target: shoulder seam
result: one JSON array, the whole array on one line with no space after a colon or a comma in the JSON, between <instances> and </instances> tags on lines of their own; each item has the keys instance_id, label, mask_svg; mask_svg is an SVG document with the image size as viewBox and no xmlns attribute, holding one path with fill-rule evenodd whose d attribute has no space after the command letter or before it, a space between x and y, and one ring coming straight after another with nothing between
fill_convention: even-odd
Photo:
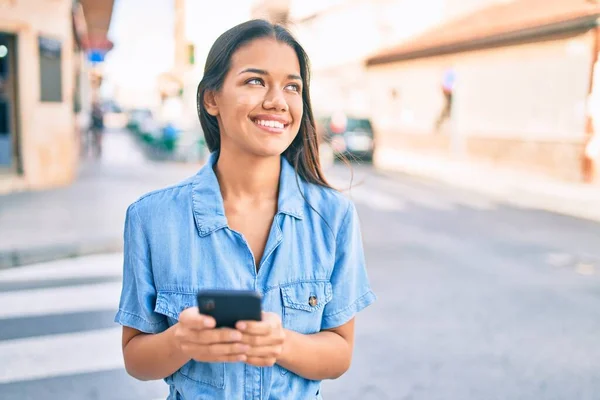
<instances>
[{"instance_id":1,"label":"shoulder seam","mask_svg":"<svg viewBox=\"0 0 600 400\"><path fill-rule=\"evenodd\" d=\"M343 225L346 220L347 220L353 206L353 202L350 199L346 199L348 204L345 212L336 230L335 235L335 240L337 244L337 242L338 236L341 229L343 229Z\"/></svg>"},{"instance_id":2,"label":"shoulder seam","mask_svg":"<svg viewBox=\"0 0 600 400\"><path fill-rule=\"evenodd\" d=\"M155 190L145 194L139 197L133 204L139 203L142 200L153 196L159 194L173 190L178 189L189 186L193 184L193 182L188 182L186 183L182 183L177 185Z\"/></svg>"}]
</instances>

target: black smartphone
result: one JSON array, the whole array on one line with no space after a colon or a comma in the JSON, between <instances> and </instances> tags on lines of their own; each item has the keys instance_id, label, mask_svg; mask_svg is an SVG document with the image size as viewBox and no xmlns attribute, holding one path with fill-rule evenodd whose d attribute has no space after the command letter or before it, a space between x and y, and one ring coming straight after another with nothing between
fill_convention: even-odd
<instances>
[{"instance_id":1,"label":"black smartphone","mask_svg":"<svg viewBox=\"0 0 600 400\"><path fill-rule=\"evenodd\" d=\"M235 328L237 321L260 321L262 312L262 296L258 293L253 291L231 290L204 290L197 294L198 307L201 314L208 315L215 319L217 328L224 327Z\"/></svg>"}]
</instances>

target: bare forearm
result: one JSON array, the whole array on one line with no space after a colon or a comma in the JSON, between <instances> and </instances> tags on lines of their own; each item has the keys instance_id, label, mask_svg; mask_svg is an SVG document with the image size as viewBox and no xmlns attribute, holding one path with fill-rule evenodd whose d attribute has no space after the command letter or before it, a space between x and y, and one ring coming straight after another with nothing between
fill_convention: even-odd
<instances>
[{"instance_id":1,"label":"bare forearm","mask_svg":"<svg viewBox=\"0 0 600 400\"><path fill-rule=\"evenodd\" d=\"M132 338L123 350L126 370L132 376L140 380L155 380L162 379L172 374L179 369L190 360L178 349L173 338L174 330L174 326L163 332L158 334L140 334Z\"/></svg>"},{"instance_id":2,"label":"bare forearm","mask_svg":"<svg viewBox=\"0 0 600 400\"><path fill-rule=\"evenodd\" d=\"M282 367L287 369L304 378L313 380L336 379L345 373L350 366L352 355L352 345L347 342L344 338L335 332L325 331L310 335L305 335L289 330L285 330L286 336L283 353L278 359L277 363Z\"/></svg>"}]
</instances>

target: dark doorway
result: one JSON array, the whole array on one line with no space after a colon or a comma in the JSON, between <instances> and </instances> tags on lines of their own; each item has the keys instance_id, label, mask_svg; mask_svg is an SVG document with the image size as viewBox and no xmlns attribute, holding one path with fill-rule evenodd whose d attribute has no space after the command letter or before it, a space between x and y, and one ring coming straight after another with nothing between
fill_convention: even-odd
<instances>
[{"instance_id":1,"label":"dark doorway","mask_svg":"<svg viewBox=\"0 0 600 400\"><path fill-rule=\"evenodd\" d=\"M15 35L0 32L0 172L20 172L18 145L17 108L17 59L16 39Z\"/></svg>"}]
</instances>

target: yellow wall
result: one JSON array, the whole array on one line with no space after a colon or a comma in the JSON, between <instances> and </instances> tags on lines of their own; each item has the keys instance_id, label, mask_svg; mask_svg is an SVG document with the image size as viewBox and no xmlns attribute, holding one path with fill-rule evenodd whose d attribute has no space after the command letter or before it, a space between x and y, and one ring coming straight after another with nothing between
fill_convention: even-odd
<instances>
[{"instance_id":1,"label":"yellow wall","mask_svg":"<svg viewBox=\"0 0 600 400\"><path fill-rule=\"evenodd\" d=\"M577 37L448 55L375 66L369 69L371 111L375 122L383 131L398 131L415 134L430 134L444 103L441 86L444 69L452 67L456 73L456 83L453 108L454 129L462 135L494 137L529 140L556 140L581 141L585 135L585 112L592 53L592 34L588 33ZM399 94L395 99L391 96L392 88Z\"/></svg>"},{"instance_id":2,"label":"yellow wall","mask_svg":"<svg viewBox=\"0 0 600 400\"><path fill-rule=\"evenodd\" d=\"M406 61L375 66L368 69L371 113L380 149L395 151L410 151L416 154L465 157L544 174L571 181L581 181L583 148L586 138L586 105L592 59L593 37L592 32L578 36ZM441 87L444 70L453 67L456 75L451 122L444 123L440 131L435 132L435 123L445 105ZM393 89L398 95L392 96Z\"/></svg>"},{"instance_id":3,"label":"yellow wall","mask_svg":"<svg viewBox=\"0 0 600 400\"><path fill-rule=\"evenodd\" d=\"M0 14L0 31L15 34L17 38L18 62L18 119L23 175L0 175L0 193L21 189L39 189L58 186L69 183L75 176L78 157L78 149L75 131L73 108L72 104L74 80L73 71L73 39L70 0L17 0L2 7ZM62 103L40 102L40 81L38 35L59 39L62 43Z\"/></svg>"}]
</instances>

